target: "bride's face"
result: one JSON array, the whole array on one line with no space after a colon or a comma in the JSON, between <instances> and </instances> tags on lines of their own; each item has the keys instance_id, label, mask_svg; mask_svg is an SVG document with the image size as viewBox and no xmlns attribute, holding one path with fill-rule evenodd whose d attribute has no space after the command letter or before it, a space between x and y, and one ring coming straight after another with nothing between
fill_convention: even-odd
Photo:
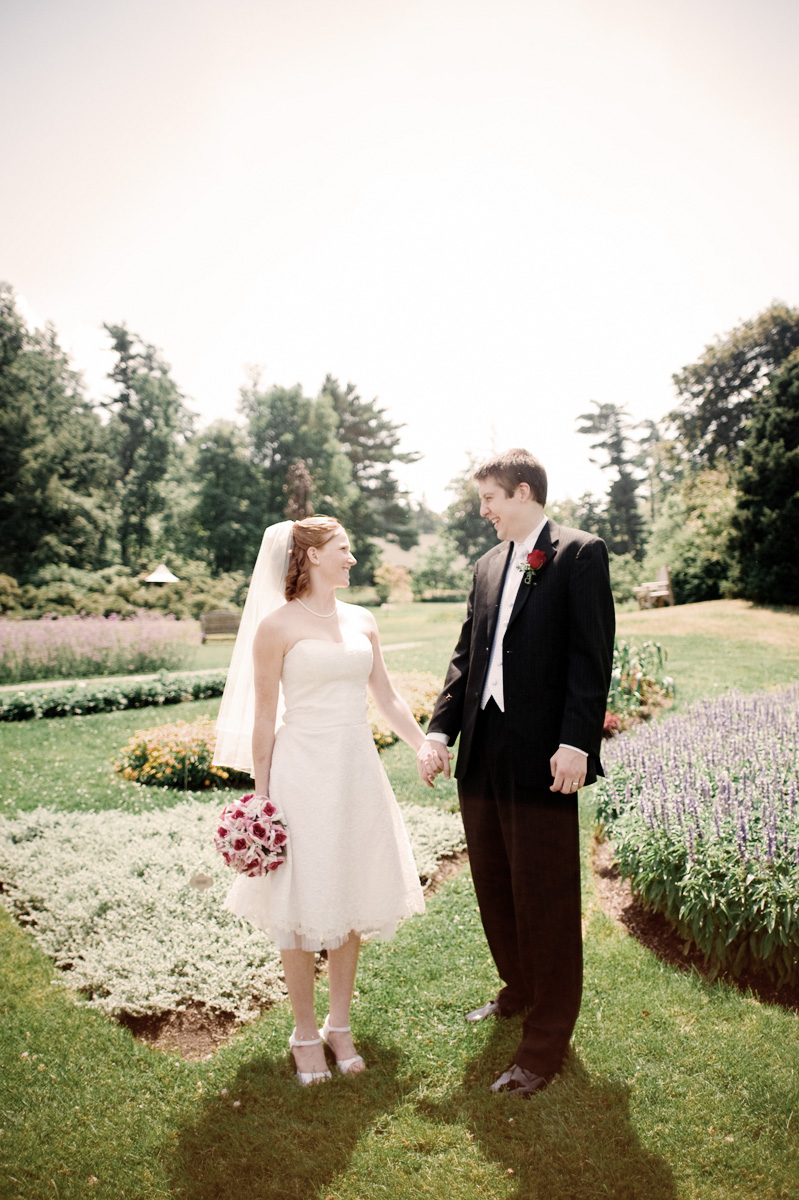
<instances>
[{"instance_id":1,"label":"bride's face","mask_svg":"<svg viewBox=\"0 0 799 1200\"><path fill-rule=\"evenodd\" d=\"M316 549L315 564L311 558L312 564L316 566L319 581L334 588L349 586L349 580L350 568L355 564L356 560L351 552L349 538L343 529L336 533L322 546Z\"/></svg>"}]
</instances>

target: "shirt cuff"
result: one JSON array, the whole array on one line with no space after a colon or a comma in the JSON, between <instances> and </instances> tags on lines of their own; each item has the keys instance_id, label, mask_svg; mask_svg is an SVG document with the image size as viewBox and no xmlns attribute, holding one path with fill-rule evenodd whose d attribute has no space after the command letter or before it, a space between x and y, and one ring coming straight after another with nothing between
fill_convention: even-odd
<instances>
[{"instance_id":1,"label":"shirt cuff","mask_svg":"<svg viewBox=\"0 0 799 1200\"><path fill-rule=\"evenodd\" d=\"M561 743L559 748L566 748L574 750L579 753L583 755L587 758L589 753L577 747L562 743Z\"/></svg>"},{"instance_id":2,"label":"shirt cuff","mask_svg":"<svg viewBox=\"0 0 799 1200\"><path fill-rule=\"evenodd\" d=\"M445 745L449 745L449 736L442 733L434 732L430 732L426 734L427 740L434 740L442 743Z\"/></svg>"}]
</instances>

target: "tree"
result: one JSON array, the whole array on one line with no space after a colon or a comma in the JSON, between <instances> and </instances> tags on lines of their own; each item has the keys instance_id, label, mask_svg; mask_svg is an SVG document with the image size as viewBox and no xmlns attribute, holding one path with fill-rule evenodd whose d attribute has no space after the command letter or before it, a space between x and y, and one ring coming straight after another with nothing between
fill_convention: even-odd
<instances>
[{"instance_id":1,"label":"tree","mask_svg":"<svg viewBox=\"0 0 799 1200\"><path fill-rule=\"evenodd\" d=\"M445 513L446 526L445 535L450 540L471 565L483 554L497 544L496 534L490 523L480 515L480 502L478 488L473 476L477 464L476 459L470 458L467 468L453 479L446 489L454 495Z\"/></svg>"},{"instance_id":2,"label":"tree","mask_svg":"<svg viewBox=\"0 0 799 1200\"><path fill-rule=\"evenodd\" d=\"M605 501L586 491L576 502L570 499L548 502L546 508L549 517L557 523L588 532L607 540L609 536L609 529L605 514Z\"/></svg>"},{"instance_id":3,"label":"tree","mask_svg":"<svg viewBox=\"0 0 799 1200\"><path fill-rule=\"evenodd\" d=\"M717 468L692 472L666 493L650 532L646 556L635 583L654 579L662 566L669 566L675 602L681 604L717 599L728 593L735 561L730 542L736 501L735 486L728 467L720 460Z\"/></svg>"},{"instance_id":4,"label":"tree","mask_svg":"<svg viewBox=\"0 0 799 1200\"><path fill-rule=\"evenodd\" d=\"M746 425L757 410L759 400L780 367L799 346L799 310L776 301L755 318L744 322L706 347L701 359L672 376L681 403L670 415L685 449L694 459L712 466L719 455L735 460L746 435Z\"/></svg>"},{"instance_id":5,"label":"tree","mask_svg":"<svg viewBox=\"0 0 799 1200\"><path fill-rule=\"evenodd\" d=\"M336 435L342 450L351 463L352 479L357 491L351 501L348 519L350 533L361 552L371 538L378 537L397 543L404 549L411 549L419 539L412 512L392 470L394 463L409 464L419 460L421 454L399 450L402 425L391 421L375 399L364 402L351 381L343 389L338 380L327 374L319 395L329 400L336 415Z\"/></svg>"},{"instance_id":6,"label":"tree","mask_svg":"<svg viewBox=\"0 0 799 1200\"><path fill-rule=\"evenodd\" d=\"M582 414L577 419L584 424L577 429L579 433L598 438L591 445L591 449L603 451L607 461L598 463L602 469L615 471L616 475L610 486L604 514L609 549L616 554L630 554L639 559L643 546L643 523L638 504L638 482L633 471L633 460L627 452L631 426L624 408L612 403L593 402L596 412Z\"/></svg>"},{"instance_id":7,"label":"tree","mask_svg":"<svg viewBox=\"0 0 799 1200\"><path fill-rule=\"evenodd\" d=\"M262 471L266 508L264 525L283 519L292 488L289 472L302 461L312 481L306 501L314 511L332 515L345 522L355 493L351 479L351 466L337 438L337 416L329 397L321 396L315 400L305 396L300 385L290 388L276 387L262 389L259 372L252 371L248 384L241 389L241 410L246 417L252 462Z\"/></svg>"},{"instance_id":8,"label":"tree","mask_svg":"<svg viewBox=\"0 0 799 1200\"><path fill-rule=\"evenodd\" d=\"M251 461L245 431L232 421L220 420L209 426L197 440L196 471L199 487L192 523L195 532L197 555L208 558L214 572L251 571L257 555L264 529L269 522L264 516L267 503L264 473Z\"/></svg>"},{"instance_id":9,"label":"tree","mask_svg":"<svg viewBox=\"0 0 799 1200\"><path fill-rule=\"evenodd\" d=\"M650 522L656 521L661 497L674 483L681 473L675 443L665 437L661 422L648 419L639 423L636 428L644 432L636 439L637 449L631 460L634 467L644 475Z\"/></svg>"},{"instance_id":10,"label":"tree","mask_svg":"<svg viewBox=\"0 0 799 1200\"><path fill-rule=\"evenodd\" d=\"M746 597L765 603L799 605L799 560L795 551L799 541L799 356L798 352L788 361L761 398L749 423L746 439L740 453L737 475L738 501L733 521L734 533L733 543L737 558L736 581L740 592Z\"/></svg>"},{"instance_id":11,"label":"tree","mask_svg":"<svg viewBox=\"0 0 799 1200\"><path fill-rule=\"evenodd\" d=\"M287 518L296 521L305 519L313 514L313 504L311 498L313 487L313 482L307 464L302 458L293 463L289 469L284 489L287 497L285 512Z\"/></svg>"},{"instance_id":12,"label":"tree","mask_svg":"<svg viewBox=\"0 0 799 1200\"><path fill-rule=\"evenodd\" d=\"M433 511L429 506L424 493L419 501L410 501L410 508L413 524L418 535L427 534L439 534L444 528L444 517L439 513Z\"/></svg>"},{"instance_id":13,"label":"tree","mask_svg":"<svg viewBox=\"0 0 799 1200\"><path fill-rule=\"evenodd\" d=\"M42 331L29 332L17 311L12 288L0 284L0 539L0 570L25 582L46 563L63 563L95 569L107 563L113 534L113 507L109 495L111 466L105 429L83 395L82 378L72 370L51 326Z\"/></svg>"},{"instance_id":14,"label":"tree","mask_svg":"<svg viewBox=\"0 0 799 1200\"><path fill-rule=\"evenodd\" d=\"M164 481L177 448L191 432L193 420L166 364L155 347L144 342L122 325L106 325L117 360L109 376L118 386L117 396L103 404L110 412L109 433L116 457L119 506L118 534L123 562L129 564L136 555L142 555L153 542L153 518L165 508Z\"/></svg>"},{"instance_id":15,"label":"tree","mask_svg":"<svg viewBox=\"0 0 799 1200\"><path fill-rule=\"evenodd\" d=\"M451 540L442 536L433 542L411 571L411 584L415 599L465 598L470 588L472 571L468 568L462 565L462 560Z\"/></svg>"}]
</instances>

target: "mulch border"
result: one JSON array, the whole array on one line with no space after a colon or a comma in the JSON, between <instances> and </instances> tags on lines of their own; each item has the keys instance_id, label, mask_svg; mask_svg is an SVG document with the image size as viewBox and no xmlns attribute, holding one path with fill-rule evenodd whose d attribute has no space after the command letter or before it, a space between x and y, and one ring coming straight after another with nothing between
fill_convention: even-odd
<instances>
[{"instance_id":1,"label":"mulch border","mask_svg":"<svg viewBox=\"0 0 799 1200\"><path fill-rule=\"evenodd\" d=\"M684 938L663 915L648 909L632 893L628 880L622 878L614 862L612 845L609 841L594 839L592 862L595 886L600 908L638 942L662 961L685 973L695 972L709 984L718 981L735 988L742 994L751 994L757 1001L799 1013L799 986L780 988L764 973L749 970L737 978L727 971L714 971L708 966L703 955L695 946L687 945Z\"/></svg>"}]
</instances>

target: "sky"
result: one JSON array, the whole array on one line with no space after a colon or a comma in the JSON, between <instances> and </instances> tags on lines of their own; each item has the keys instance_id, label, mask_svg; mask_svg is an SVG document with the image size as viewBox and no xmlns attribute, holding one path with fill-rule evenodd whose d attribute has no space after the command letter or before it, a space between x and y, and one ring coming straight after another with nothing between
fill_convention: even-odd
<instances>
[{"instance_id":1,"label":"sky","mask_svg":"<svg viewBox=\"0 0 799 1200\"><path fill-rule=\"evenodd\" d=\"M96 399L104 393L111 358L101 324L123 322L162 352L201 423L234 416L248 365L259 366L264 384L301 385L314 396L328 372L379 402L403 428L403 447L424 457L397 472L404 486L438 510L448 503L447 484L475 457L522 444L545 462L553 499L603 491L607 484L575 422L594 402L622 404L634 421L663 417L675 404L671 374L700 356L705 345L777 300L799 304L797 43L799 6L792 0L361 0L2 0L0 7L0 164L0 278L12 284L30 322L52 321Z\"/></svg>"}]
</instances>

